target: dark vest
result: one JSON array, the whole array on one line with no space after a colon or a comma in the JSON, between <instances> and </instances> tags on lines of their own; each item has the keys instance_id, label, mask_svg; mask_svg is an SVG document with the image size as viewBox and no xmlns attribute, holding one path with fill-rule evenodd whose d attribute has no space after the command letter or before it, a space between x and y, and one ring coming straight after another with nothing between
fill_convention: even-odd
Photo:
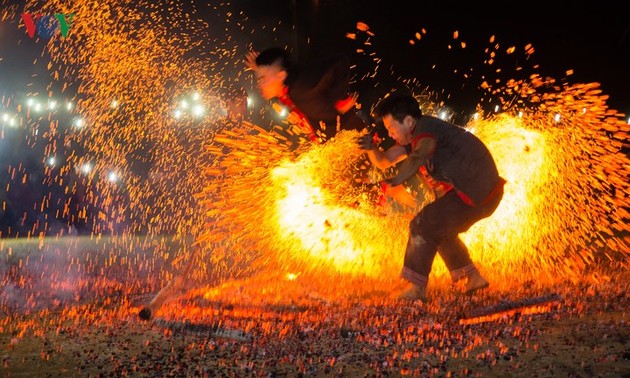
<instances>
[{"instance_id":1,"label":"dark vest","mask_svg":"<svg viewBox=\"0 0 630 378\"><path fill-rule=\"evenodd\" d=\"M340 116L335 106L336 102L348 97L350 75L348 58L344 55L337 55L314 63L302 70L291 73L285 82L288 87L288 98L299 110L307 120L316 134L326 140L331 138L340 130L361 130L368 125L353 109ZM338 115L339 117L339 130L337 129Z\"/></svg>"},{"instance_id":2,"label":"dark vest","mask_svg":"<svg viewBox=\"0 0 630 378\"><path fill-rule=\"evenodd\" d=\"M427 174L442 184L437 185L452 186L452 190L456 190L463 200L474 206L486 203L503 185L504 181L499 175L494 159L484 143L472 133L461 127L431 116L422 116L418 121L414 130L412 144L406 147L409 153L421 138L426 137L435 138L436 146L433 154L428 157L423 166Z\"/></svg>"}]
</instances>

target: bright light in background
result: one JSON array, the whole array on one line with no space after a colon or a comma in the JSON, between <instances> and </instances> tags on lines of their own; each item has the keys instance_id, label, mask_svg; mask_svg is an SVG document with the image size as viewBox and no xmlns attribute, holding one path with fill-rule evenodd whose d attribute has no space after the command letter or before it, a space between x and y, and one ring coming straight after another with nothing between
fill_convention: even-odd
<instances>
[{"instance_id":1,"label":"bright light in background","mask_svg":"<svg viewBox=\"0 0 630 378\"><path fill-rule=\"evenodd\" d=\"M57 161L56 157L52 156L47 159L47 163L49 166L53 166L55 165Z\"/></svg>"},{"instance_id":2,"label":"bright light in background","mask_svg":"<svg viewBox=\"0 0 630 378\"><path fill-rule=\"evenodd\" d=\"M84 125L84 120L81 118L77 118L73 120L73 125L79 128L82 128Z\"/></svg>"},{"instance_id":3,"label":"bright light in background","mask_svg":"<svg viewBox=\"0 0 630 378\"><path fill-rule=\"evenodd\" d=\"M80 171L85 174L89 174L92 171L93 167L91 163L85 163L81 166Z\"/></svg>"},{"instance_id":4,"label":"bright light in background","mask_svg":"<svg viewBox=\"0 0 630 378\"><path fill-rule=\"evenodd\" d=\"M119 179L119 178L118 174L114 171L110 171L107 176L108 181L113 182L111 183L116 183Z\"/></svg>"},{"instance_id":5,"label":"bright light in background","mask_svg":"<svg viewBox=\"0 0 630 378\"><path fill-rule=\"evenodd\" d=\"M17 124L16 118L15 120L16 115L11 116L9 113L3 113L1 119L2 123L7 125L10 126L15 127Z\"/></svg>"},{"instance_id":6,"label":"bright light in background","mask_svg":"<svg viewBox=\"0 0 630 378\"><path fill-rule=\"evenodd\" d=\"M28 98L27 101L27 106L29 107L33 106L33 105L35 101L33 98Z\"/></svg>"},{"instance_id":7,"label":"bright light in background","mask_svg":"<svg viewBox=\"0 0 630 378\"><path fill-rule=\"evenodd\" d=\"M73 106L74 105L70 102L66 103L66 108L68 111L72 110Z\"/></svg>"},{"instance_id":8,"label":"bright light in background","mask_svg":"<svg viewBox=\"0 0 630 378\"><path fill-rule=\"evenodd\" d=\"M211 94L206 96L199 92L193 92L188 95L184 96L184 98L176 99L175 104L175 108L172 114L173 118L177 120L191 117L197 119L209 119L214 120L218 117L223 117L227 115L228 111L223 105L229 105L227 104L223 104L224 101L219 97Z\"/></svg>"},{"instance_id":9,"label":"bright light in background","mask_svg":"<svg viewBox=\"0 0 630 378\"><path fill-rule=\"evenodd\" d=\"M498 105L496 105L494 109L495 112L499 112L500 110L500 106Z\"/></svg>"},{"instance_id":10,"label":"bright light in background","mask_svg":"<svg viewBox=\"0 0 630 378\"><path fill-rule=\"evenodd\" d=\"M114 99L111 103L111 107L113 108L117 108L119 104L118 100Z\"/></svg>"},{"instance_id":11,"label":"bright light in background","mask_svg":"<svg viewBox=\"0 0 630 378\"><path fill-rule=\"evenodd\" d=\"M440 112L439 118L443 120L445 120L449 117L448 116L447 112L443 110L443 111Z\"/></svg>"},{"instance_id":12,"label":"bright light in background","mask_svg":"<svg viewBox=\"0 0 630 378\"><path fill-rule=\"evenodd\" d=\"M35 102L33 108L35 112L40 112L43 108L41 104L37 102L36 104Z\"/></svg>"},{"instance_id":13,"label":"bright light in background","mask_svg":"<svg viewBox=\"0 0 630 378\"><path fill-rule=\"evenodd\" d=\"M57 102L54 100L50 100L48 104L48 109L53 110L57 107Z\"/></svg>"},{"instance_id":14,"label":"bright light in background","mask_svg":"<svg viewBox=\"0 0 630 378\"><path fill-rule=\"evenodd\" d=\"M518 117L521 118L523 117L523 112L521 111L518 112Z\"/></svg>"},{"instance_id":15,"label":"bright light in background","mask_svg":"<svg viewBox=\"0 0 630 378\"><path fill-rule=\"evenodd\" d=\"M247 107L252 107L254 104L254 102L252 98L248 96L247 99Z\"/></svg>"},{"instance_id":16,"label":"bright light in background","mask_svg":"<svg viewBox=\"0 0 630 378\"><path fill-rule=\"evenodd\" d=\"M204 113L204 108L201 104L197 104L193 109L193 114L198 117L203 115Z\"/></svg>"},{"instance_id":17,"label":"bright light in background","mask_svg":"<svg viewBox=\"0 0 630 378\"><path fill-rule=\"evenodd\" d=\"M554 116L554 120L556 123L560 121L561 117L559 113L556 113Z\"/></svg>"}]
</instances>

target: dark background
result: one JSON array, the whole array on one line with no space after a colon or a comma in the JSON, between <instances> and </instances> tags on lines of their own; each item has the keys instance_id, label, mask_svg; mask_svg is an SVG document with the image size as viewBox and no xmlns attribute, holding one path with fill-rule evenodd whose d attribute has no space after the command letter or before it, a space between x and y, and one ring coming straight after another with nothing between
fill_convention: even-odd
<instances>
[{"instance_id":1,"label":"dark background","mask_svg":"<svg viewBox=\"0 0 630 378\"><path fill-rule=\"evenodd\" d=\"M573 70L573 75L566 79L571 83L600 83L603 92L610 95L609 106L626 114L630 113L630 9L629 3L614 6L599 2L580 7L575 4L554 10L549 7L508 2L505 6L487 5L471 2L461 5L445 2L418 2L315 0L272 0L264 1L237 2L255 20L283 20L294 28L288 32L287 44L292 48L297 59L302 62L332 51L353 52L360 44L345 37L347 32L356 32L357 21L365 22L374 34L370 40L372 49L382 60L380 87L393 87L398 76L413 78L437 92L444 92L454 106L468 110L476 105L480 95L479 85L483 78L492 80L501 77L504 81L518 75L527 76L534 71L560 80L564 79L567 71ZM505 52L508 47L515 46L516 52L510 55L498 54L492 66L482 64L488 55L484 50L497 46L498 52ZM251 40L255 49L263 49L269 44L268 37L261 33L254 33ZM422 28L427 33L413 46L408 43ZM536 51L528 57L523 52L529 43ZM396 74L386 77L391 66ZM467 42L463 50L459 45L460 41ZM457 40L452 37L456 31L460 34ZM519 66L525 68L519 72L514 69ZM463 72L468 73L468 79L463 78ZM361 87L370 89L373 83ZM490 43L492 35L496 39Z\"/></svg>"},{"instance_id":2,"label":"dark background","mask_svg":"<svg viewBox=\"0 0 630 378\"><path fill-rule=\"evenodd\" d=\"M353 54L359 75L375 66L370 52L379 58L378 78L359 78L355 85L362 93L364 101L371 102L405 78L414 78L419 84L445 96L451 105L467 112L473 109L482 94L479 88L481 82L526 77L534 73L574 83L599 82L604 93L610 95L608 106L630 115L630 4L612 6L601 2L582 7L568 7L556 10L545 7L511 5L507 6L457 5L439 2L418 2L410 3L367 0L285 0L235 1L229 5L230 10L245 20L243 30L235 27L226 33L223 21L225 15L218 12L214 1L191 0L195 10L209 25L205 34L216 38L217 42L230 37L246 52L248 46L258 51L273 45L289 46L297 63L303 63L330 53L342 52ZM6 20L0 23L0 95L34 91L51 81L45 69L46 60L42 53L43 44L27 37L23 27L18 30L18 20ZM364 46L365 33L359 33L356 40L347 39L346 33L357 33L356 24L360 21L366 23L374 35L369 40L370 46ZM483 64L488 58L488 51L498 52L493 65ZM413 46L408 43L423 29L427 32ZM527 44L533 45L534 53L529 56L523 53ZM513 45L515 52L509 55L504 52ZM357 48L364 48L368 53L356 54ZM568 70L573 70L573 75L565 77ZM205 46L211 49L213 44L209 41ZM460 42L466 42L466 47L461 49ZM456 31L459 35L457 40L452 36Z\"/></svg>"}]
</instances>

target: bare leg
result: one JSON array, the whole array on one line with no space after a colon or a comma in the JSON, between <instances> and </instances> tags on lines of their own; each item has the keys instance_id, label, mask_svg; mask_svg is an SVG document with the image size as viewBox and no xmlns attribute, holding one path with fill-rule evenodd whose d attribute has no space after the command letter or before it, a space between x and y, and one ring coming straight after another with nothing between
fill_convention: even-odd
<instances>
[{"instance_id":1,"label":"bare leg","mask_svg":"<svg viewBox=\"0 0 630 378\"><path fill-rule=\"evenodd\" d=\"M186 281L196 258L199 249L195 249L186 267L183 272L176 276L154 296L150 303L139 312L139 317L143 320L150 320L154 312L161 307L161 305L170 299L185 286Z\"/></svg>"}]
</instances>

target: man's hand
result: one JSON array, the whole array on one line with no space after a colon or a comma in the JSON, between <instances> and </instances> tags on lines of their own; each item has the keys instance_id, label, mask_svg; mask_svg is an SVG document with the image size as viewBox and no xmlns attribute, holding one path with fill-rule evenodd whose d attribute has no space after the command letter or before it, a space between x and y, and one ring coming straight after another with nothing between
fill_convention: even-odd
<instances>
[{"instance_id":1,"label":"man's hand","mask_svg":"<svg viewBox=\"0 0 630 378\"><path fill-rule=\"evenodd\" d=\"M410 210L415 210L417 206L417 200L414 195L408 192L406 188L401 184L397 185L393 185L392 182L393 177L380 181L380 186L381 192L383 196L387 196L393 198L402 205L407 206Z\"/></svg>"},{"instance_id":2,"label":"man's hand","mask_svg":"<svg viewBox=\"0 0 630 378\"><path fill-rule=\"evenodd\" d=\"M340 114L344 114L354 107L356 106L358 98L358 93L354 92L351 95L346 98L335 103L335 106L337 110Z\"/></svg>"},{"instance_id":3,"label":"man's hand","mask_svg":"<svg viewBox=\"0 0 630 378\"><path fill-rule=\"evenodd\" d=\"M383 193L387 193L393 186L391 180L391 176L390 178L382 180L380 182L381 189Z\"/></svg>"},{"instance_id":4,"label":"man's hand","mask_svg":"<svg viewBox=\"0 0 630 378\"><path fill-rule=\"evenodd\" d=\"M256 61L256 59L260 53L255 51L250 51L252 52L247 53L245 59L245 66L246 66L248 70L256 70L257 66Z\"/></svg>"},{"instance_id":5,"label":"man's hand","mask_svg":"<svg viewBox=\"0 0 630 378\"><path fill-rule=\"evenodd\" d=\"M376 137L375 139L375 134L371 133L369 133L362 136L357 139L357 143L360 149L365 151L374 150L377 148Z\"/></svg>"}]
</instances>

